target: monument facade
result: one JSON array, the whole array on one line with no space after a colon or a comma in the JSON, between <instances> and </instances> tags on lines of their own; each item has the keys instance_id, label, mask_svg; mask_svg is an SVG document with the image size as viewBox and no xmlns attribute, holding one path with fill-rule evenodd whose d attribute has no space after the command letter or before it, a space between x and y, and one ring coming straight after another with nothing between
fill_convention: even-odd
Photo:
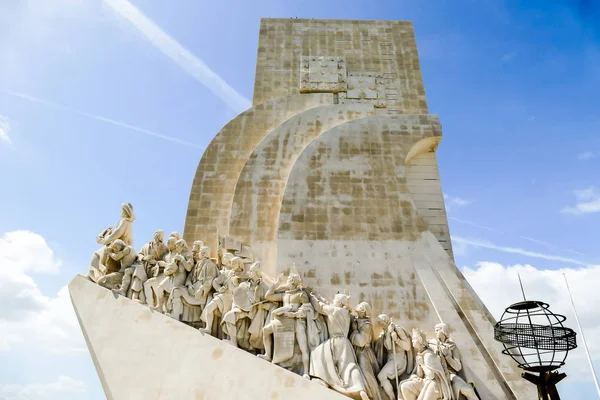
<instances>
[{"instance_id":1,"label":"monument facade","mask_svg":"<svg viewBox=\"0 0 600 400\"><path fill-rule=\"evenodd\" d=\"M93 255L88 281L79 276L71 284L72 299L108 398L336 398L342 395L356 399L526 399L535 396L493 338L494 319L454 263L436 155L442 135L438 117L428 112L413 26L407 21L355 21L288 19L262 19L260 27L253 105L224 126L204 152L192 185L183 238L173 232L164 245L164 232L158 230L134 259L130 242L134 206L124 203L120 223L103 231L96 241L103 247ZM178 385L174 377L149 376L140 366L158 362L185 371L186 381ZM199 369L198 377L188 378L188 369ZM193 349L171 344L184 339ZM114 334L115 325L128 332ZM228 364L220 359L226 352Z\"/></svg>"}]
</instances>

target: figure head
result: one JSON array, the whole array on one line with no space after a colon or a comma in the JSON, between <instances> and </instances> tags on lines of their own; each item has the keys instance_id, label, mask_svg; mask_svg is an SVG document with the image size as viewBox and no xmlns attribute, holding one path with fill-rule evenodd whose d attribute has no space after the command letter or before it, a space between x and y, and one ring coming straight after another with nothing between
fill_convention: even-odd
<instances>
[{"instance_id":1,"label":"figure head","mask_svg":"<svg viewBox=\"0 0 600 400\"><path fill-rule=\"evenodd\" d=\"M427 347L427 344L426 333L419 329L415 328L412 333L412 344L415 349L417 349L417 351L421 351Z\"/></svg>"},{"instance_id":2,"label":"figure head","mask_svg":"<svg viewBox=\"0 0 600 400\"><path fill-rule=\"evenodd\" d=\"M127 219L129 222L133 222L135 220L135 216L133 210L133 206L129 203L123 203L121 206L121 217Z\"/></svg>"},{"instance_id":3,"label":"figure head","mask_svg":"<svg viewBox=\"0 0 600 400\"><path fill-rule=\"evenodd\" d=\"M192 247L192 252L197 253L199 253L204 244L202 240L197 240L193 242Z\"/></svg>"},{"instance_id":4,"label":"figure head","mask_svg":"<svg viewBox=\"0 0 600 400\"><path fill-rule=\"evenodd\" d=\"M386 328L390 325L391 321L389 316L386 314L381 314L377 317L376 321L378 325L385 329Z\"/></svg>"},{"instance_id":5,"label":"figure head","mask_svg":"<svg viewBox=\"0 0 600 400\"><path fill-rule=\"evenodd\" d=\"M177 249L176 248L177 239L171 236L167 240L167 247L169 251L173 251Z\"/></svg>"},{"instance_id":6,"label":"figure head","mask_svg":"<svg viewBox=\"0 0 600 400\"><path fill-rule=\"evenodd\" d=\"M116 240L110 244L109 249L113 252L119 252L125 249L126 245L124 241L120 239L118 239Z\"/></svg>"},{"instance_id":7,"label":"figure head","mask_svg":"<svg viewBox=\"0 0 600 400\"><path fill-rule=\"evenodd\" d=\"M234 256L232 253L226 252L227 253L223 254L221 261L222 265L222 268L227 269L229 269L231 264L231 261Z\"/></svg>"},{"instance_id":8,"label":"figure head","mask_svg":"<svg viewBox=\"0 0 600 400\"><path fill-rule=\"evenodd\" d=\"M258 261L253 263L250 267L248 271L248 275L251 280L256 281L262 278L261 265L260 261Z\"/></svg>"},{"instance_id":9,"label":"figure head","mask_svg":"<svg viewBox=\"0 0 600 400\"><path fill-rule=\"evenodd\" d=\"M165 234L165 232L159 229L160 230L156 230L153 235L153 240L156 242L163 242Z\"/></svg>"},{"instance_id":10,"label":"figure head","mask_svg":"<svg viewBox=\"0 0 600 400\"><path fill-rule=\"evenodd\" d=\"M286 282L286 286L293 289L302 287L302 280L299 274L295 273L291 273L288 277Z\"/></svg>"},{"instance_id":11,"label":"figure head","mask_svg":"<svg viewBox=\"0 0 600 400\"><path fill-rule=\"evenodd\" d=\"M181 239L181 235L177 232L172 232L170 236L170 237L174 237L176 240L180 240Z\"/></svg>"},{"instance_id":12,"label":"figure head","mask_svg":"<svg viewBox=\"0 0 600 400\"><path fill-rule=\"evenodd\" d=\"M230 264L231 268L230 269L235 272L240 271L242 271L244 267L244 264L242 258L236 256L231 259Z\"/></svg>"},{"instance_id":13,"label":"figure head","mask_svg":"<svg viewBox=\"0 0 600 400\"><path fill-rule=\"evenodd\" d=\"M184 239L180 239L176 241L176 250L180 253L187 251L187 243Z\"/></svg>"},{"instance_id":14,"label":"figure head","mask_svg":"<svg viewBox=\"0 0 600 400\"><path fill-rule=\"evenodd\" d=\"M371 309L371 307L369 303L365 302L361 302L356 306L355 310L358 316L361 317L368 317L370 313Z\"/></svg>"},{"instance_id":15,"label":"figure head","mask_svg":"<svg viewBox=\"0 0 600 400\"><path fill-rule=\"evenodd\" d=\"M207 246L201 246L199 252L201 260L202 259L206 259L210 257L210 248Z\"/></svg>"},{"instance_id":16,"label":"figure head","mask_svg":"<svg viewBox=\"0 0 600 400\"><path fill-rule=\"evenodd\" d=\"M334 296L333 303L334 307L348 307L349 305L349 300L350 296L346 294L339 293Z\"/></svg>"},{"instance_id":17,"label":"figure head","mask_svg":"<svg viewBox=\"0 0 600 400\"><path fill-rule=\"evenodd\" d=\"M435 333L437 339L443 342L444 341L449 338L448 326L444 323L440 323L435 325L434 329Z\"/></svg>"}]
</instances>

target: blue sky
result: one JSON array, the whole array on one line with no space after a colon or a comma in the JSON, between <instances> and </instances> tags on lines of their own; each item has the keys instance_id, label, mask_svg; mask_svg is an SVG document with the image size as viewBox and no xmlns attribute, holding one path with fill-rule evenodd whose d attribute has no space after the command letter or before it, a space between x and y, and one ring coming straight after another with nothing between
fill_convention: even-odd
<instances>
[{"instance_id":1,"label":"blue sky","mask_svg":"<svg viewBox=\"0 0 600 400\"><path fill-rule=\"evenodd\" d=\"M138 246L149 239L156 228L182 231L192 178L204 147L226 122L242 111L251 98L260 17L413 20L430 111L440 117L445 135L438 154L457 262L497 317L505 304L519 300L516 273L521 272L527 292L547 299L555 309L571 316L560 274L567 271L589 342L600 330L600 319L592 304L600 299L594 284L600 277L600 252L597 241L600 218L600 115L600 69L600 3L593 1L431 1L254 1L251 8L243 1L197 2L47 0L0 1L0 129L0 278L0 299L24 312L21 317L0 311L0 360L0 395L0 399L104 399L101 388L62 289L76 273L86 273L99 231L117 221L121 202L133 202L137 214L133 238ZM576 399L595 392L581 349L572 358L568 380L560 384L563 398ZM134 24L142 14L167 34L153 40ZM600 365L600 345L589 343L595 361ZM496 290L505 297L489 295Z\"/></svg>"}]
</instances>

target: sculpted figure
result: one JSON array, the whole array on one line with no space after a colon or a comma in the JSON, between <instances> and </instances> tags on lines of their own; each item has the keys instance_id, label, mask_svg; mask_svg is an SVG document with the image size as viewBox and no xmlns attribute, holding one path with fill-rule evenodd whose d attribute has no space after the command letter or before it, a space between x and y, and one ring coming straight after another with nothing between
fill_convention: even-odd
<instances>
[{"instance_id":1,"label":"sculpted figure","mask_svg":"<svg viewBox=\"0 0 600 400\"><path fill-rule=\"evenodd\" d=\"M390 381L395 379L406 373L411 374L414 368L413 364L414 360L412 349L410 336L403 328L392 323L390 318L387 314L382 314L377 317L377 322L383 329L379 341L380 352L383 352L383 365L377 377L389 400L395 400L394 390Z\"/></svg>"},{"instance_id":2,"label":"sculpted figure","mask_svg":"<svg viewBox=\"0 0 600 400\"><path fill-rule=\"evenodd\" d=\"M345 294L336 294L331 305L324 303L311 293L316 311L325 317L330 337L311 352L310 363L310 376L334 390L351 398L359 398L363 400L369 400L366 390L366 385L355 355L351 342L348 338L351 322L351 310L348 303L349 296Z\"/></svg>"},{"instance_id":3,"label":"sculpted figure","mask_svg":"<svg viewBox=\"0 0 600 400\"><path fill-rule=\"evenodd\" d=\"M97 282L100 277L102 277L107 269L114 269L117 267L109 266L105 264L115 264L114 260L107 257L106 250L109 245L117 239L121 239L125 244L129 246L133 245L132 232L132 223L135 219L132 205L128 203L121 205L121 218L116 226L107 228L97 236L96 241L103 246L92 255L88 276L90 280Z\"/></svg>"},{"instance_id":4,"label":"sculpted figure","mask_svg":"<svg viewBox=\"0 0 600 400\"><path fill-rule=\"evenodd\" d=\"M434 326L436 338L429 341L429 347L440 359L442 365L446 371L450 380L454 396L454 399L459 399L461 394L468 400L480 400L475 392L473 387L463 380L458 374L462 368L461 355L456 345L449 336L448 327L445 323L441 323Z\"/></svg>"},{"instance_id":5,"label":"sculpted figure","mask_svg":"<svg viewBox=\"0 0 600 400\"><path fill-rule=\"evenodd\" d=\"M282 302L283 306L272 311L270 321L263 329L263 335L265 354L259 357L277 364L290 360L294 355L294 347L296 342L301 352L303 373L308 378L310 353L307 331L307 316L313 309L308 295L303 287L301 277L293 272L284 283L285 278L283 274L279 275L278 279L265 295L265 299L274 302Z\"/></svg>"},{"instance_id":6,"label":"sculpted figure","mask_svg":"<svg viewBox=\"0 0 600 400\"><path fill-rule=\"evenodd\" d=\"M156 230L152 240L144 245L137 257L139 261L126 269L123 278L121 285L117 292L119 294L144 303L145 297L142 290L144 282L154 275L154 269L158 268L156 263L162 259L167 250L163 242L164 234L163 230Z\"/></svg>"},{"instance_id":7,"label":"sculpted figure","mask_svg":"<svg viewBox=\"0 0 600 400\"><path fill-rule=\"evenodd\" d=\"M416 373L400 384L400 391L404 400L452 400L453 396L450 382L440 360L434 352L428 347L428 343L424 332L414 328L412 336L412 344L416 352Z\"/></svg>"},{"instance_id":8,"label":"sculpted figure","mask_svg":"<svg viewBox=\"0 0 600 400\"><path fill-rule=\"evenodd\" d=\"M187 273L192 269L193 265L191 262L191 252L188 258L184 257L188 253L186 240L180 239L176 241L175 250L175 254L170 263L165 266L164 272L165 278L158 284L156 292L157 300L157 304L156 309L161 312L167 311L164 307L165 301L174 289L178 287L183 287L186 281Z\"/></svg>"},{"instance_id":9,"label":"sculpted figure","mask_svg":"<svg viewBox=\"0 0 600 400\"><path fill-rule=\"evenodd\" d=\"M179 232L172 232L170 235L170 237L174 237L177 241L181 239L181 236Z\"/></svg>"},{"instance_id":10,"label":"sculpted figure","mask_svg":"<svg viewBox=\"0 0 600 400\"><path fill-rule=\"evenodd\" d=\"M237 347L241 347L250 351L255 348L262 349L263 345L262 340L262 332L267 312L273 307L273 303L265 300L265 296L268 291L269 287L262 279L262 275L260 269L260 263L256 262L250 268L248 272L248 281L240 284L233 292L233 302L231 310L226 313L222 319L223 329L224 333L228 335L230 343ZM240 323L244 324L242 328L238 329Z\"/></svg>"},{"instance_id":11,"label":"sculpted figure","mask_svg":"<svg viewBox=\"0 0 600 400\"><path fill-rule=\"evenodd\" d=\"M201 331L217 336L217 330L214 325L216 317L222 318L227 312L231 310L233 299L233 292L243 278L243 262L241 258L237 257L232 257L230 264L231 269L225 269L213 280L212 285L216 293L217 293L204 309L202 313L201 320L207 325Z\"/></svg>"},{"instance_id":12,"label":"sculpted figure","mask_svg":"<svg viewBox=\"0 0 600 400\"><path fill-rule=\"evenodd\" d=\"M199 312L205 306L208 298L211 293L213 280L218 276L219 272L217 267L210 258L210 248L206 246L201 246L197 255L197 262L188 275L184 287L175 287L171 293L169 300L171 304L171 317L178 320L184 320L187 322L196 322L200 320L200 315L190 315L183 319L184 309L184 301L186 306L198 306ZM193 250L196 245L199 241L194 242ZM193 313L190 309L189 314Z\"/></svg>"},{"instance_id":13,"label":"sculpted figure","mask_svg":"<svg viewBox=\"0 0 600 400\"><path fill-rule=\"evenodd\" d=\"M377 379L380 369L375 353L371 345L373 340L373 329L370 316L371 307L369 303L361 302L355 307L356 317L352 322L352 331L350 335L350 340L354 348L358 362L364 377L368 396L373 400L380 400L386 396L379 384Z\"/></svg>"},{"instance_id":14,"label":"sculpted figure","mask_svg":"<svg viewBox=\"0 0 600 400\"><path fill-rule=\"evenodd\" d=\"M251 291L254 296L254 303L250 315L251 323L248 329L250 346L254 349L260 351L264 351L263 329L269 317L272 310L276 308L277 304L266 299L266 295L270 287L262 278L261 264L258 261L251 265L248 273L251 284Z\"/></svg>"},{"instance_id":15,"label":"sculpted figure","mask_svg":"<svg viewBox=\"0 0 600 400\"><path fill-rule=\"evenodd\" d=\"M157 309L159 300L158 297L158 287L161 282L163 282L166 276L164 273L166 266L174 263L176 254L178 255L176 248L177 239L171 236L167 240L167 253L164 255L162 260L157 261L156 265L152 269L152 276L143 284L146 303L151 307Z\"/></svg>"},{"instance_id":16,"label":"sculpted figure","mask_svg":"<svg viewBox=\"0 0 600 400\"><path fill-rule=\"evenodd\" d=\"M197 240L192 243L192 251L191 249L193 259L195 264L201 260L200 255L200 251L204 244L202 240Z\"/></svg>"},{"instance_id":17,"label":"sculpted figure","mask_svg":"<svg viewBox=\"0 0 600 400\"><path fill-rule=\"evenodd\" d=\"M234 256L232 253L227 252L222 256L221 261L220 270L222 271L228 269L230 269L231 265L231 260L232 260Z\"/></svg>"},{"instance_id":18,"label":"sculpted figure","mask_svg":"<svg viewBox=\"0 0 600 400\"><path fill-rule=\"evenodd\" d=\"M108 246L106 250L106 256L116 263L108 263L112 268L106 270L106 274L99 279L97 283L101 286L109 289L113 289L119 286L124 276L124 271L130 267L137 259L137 255L133 247L128 245L122 239L117 239Z\"/></svg>"}]
</instances>

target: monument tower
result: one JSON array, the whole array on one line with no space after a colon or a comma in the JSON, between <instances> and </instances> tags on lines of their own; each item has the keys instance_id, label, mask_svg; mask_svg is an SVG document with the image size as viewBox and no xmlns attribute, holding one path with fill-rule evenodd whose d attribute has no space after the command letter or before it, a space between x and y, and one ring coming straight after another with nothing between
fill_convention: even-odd
<instances>
[{"instance_id":1,"label":"monument tower","mask_svg":"<svg viewBox=\"0 0 600 400\"><path fill-rule=\"evenodd\" d=\"M189 244L200 239L211 248L213 257L217 257L217 250L233 242L240 252L246 246L253 260L261 260L263 274L274 277L295 268L309 288L328 298L346 290L354 303L366 301L372 306L374 316L384 312L401 325L429 330L441 321L449 325L455 345L461 349L464 378L473 383L481 399L528 399L533 393L493 339L493 318L454 263L436 154L443 132L438 117L429 113L412 22L402 21L368 21L293 19L261 19L252 108L241 113L224 126L208 146L201 159L192 185L183 237ZM244 358L233 349L224 349L202 337L207 347L203 368L222 368L214 350L239 360L246 373L262 360ZM198 376L198 390L214 399L203 385L225 384L221 376L212 374L210 380ZM253 384L249 377L237 389L250 390ZM95 358L96 366L116 362L110 356L105 361ZM279 398L291 398L292 392L284 388ZM229 398L243 398L234 389ZM85 318L78 312L87 335ZM160 343L154 343L153 350L160 352ZM275 370L265 370L267 374L281 374ZM93 353L93 340L87 340Z\"/></svg>"}]
</instances>

